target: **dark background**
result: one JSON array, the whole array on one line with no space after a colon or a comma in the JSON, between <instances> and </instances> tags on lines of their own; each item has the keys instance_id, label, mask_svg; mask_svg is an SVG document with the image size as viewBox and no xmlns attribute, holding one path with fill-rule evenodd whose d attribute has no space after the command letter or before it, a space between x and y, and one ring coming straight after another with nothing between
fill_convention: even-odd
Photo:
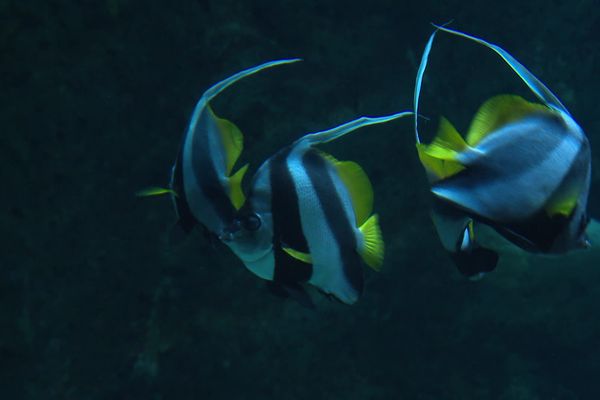
<instances>
[{"instance_id":1,"label":"dark background","mask_svg":"<svg viewBox=\"0 0 600 400\"><path fill-rule=\"evenodd\" d=\"M455 21L452 26L498 43L525 64L557 93L590 137L595 162L590 211L600 217L598 80L600 11L598 0L567 2L540 0L495 2L260 0L178 1L34 1L0 0L0 180L4 192L0 198L0 396L4 399L470 399L600 399L600 274L598 249L558 258L505 257L497 271L476 284L461 277L439 244L428 215L427 181L416 156L410 119L364 129L325 148L338 158L358 161L372 178L388 252L383 273L368 272L365 296L351 308L316 296L317 313L274 297L224 246L210 246L199 233L181 246L168 246L165 239L175 215L167 198L137 199L133 192L148 185L164 185L194 103L207 87L241 69L275 58L302 57L304 62L271 70L234 85L213 103L218 114L236 122L245 134L244 158L255 170L266 157L304 133L328 128L361 115L381 115L411 108L415 70L433 22ZM488 52L466 42L439 35L426 78L421 112L432 117L422 130L432 132L440 113L447 114L462 132L481 101L506 91L528 94L510 70Z\"/></svg>"}]
</instances>

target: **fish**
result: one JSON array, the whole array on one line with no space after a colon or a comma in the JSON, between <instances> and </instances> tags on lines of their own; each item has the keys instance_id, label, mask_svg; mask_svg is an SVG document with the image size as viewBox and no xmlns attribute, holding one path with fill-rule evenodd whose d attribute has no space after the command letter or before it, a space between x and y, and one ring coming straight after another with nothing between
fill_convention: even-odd
<instances>
[{"instance_id":1,"label":"fish","mask_svg":"<svg viewBox=\"0 0 600 400\"><path fill-rule=\"evenodd\" d=\"M324 294L345 304L354 304L363 292L364 284L363 264L380 271L384 255L384 244L377 214L373 213L373 190L369 178L359 164L351 161L339 161L331 155L315 148L319 144L330 142L361 127L390 121L412 114L404 112L382 117L362 117L328 130L307 134L288 146L281 149L263 163L254 175L245 205L240 209L238 222L231 227L226 243L253 274L269 282L285 294L297 296L304 284L308 283Z\"/></svg>"},{"instance_id":2,"label":"fish","mask_svg":"<svg viewBox=\"0 0 600 400\"><path fill-rule=\"evenodd\" d=\"M587 209L591 177L591 148L585 133L556 95L515 58L499 46L468 34L438 25L427 42L416 78L414 97L414 131L419 158L427 173L433 198L432 218L443 246L451 255L460 272L469 277L477 278L495 269L500 255L498 249L508 242L530 253L543 254L563 254L569 251L591 247L585 231L590 221ZM483 103L475 114L466 135L462 136L448 120L442 117L435 139L429 144L421 143L418 128L418 105L422 81L435 35L440 31L475 42L498 54L526 85L539 102L531 102L517 95L505 94L494 96Z\"/></svg>"},{"instance_id":3,"label":"fish","mask_svg":"<svg viewBox=\"0 0 600 400\"><path fill-rule=\"evenodd\" d=\"M175 162L171 169L171 180L168 188L152 187L138 191L137 195L142 197L168 194L172 197L177 216L176 228L185 236L198 226L202 226L208 234L220 238L235 219L238 211L245 202L245 194L242 188L242 181L250 165L246 164L232 172L243 150L243 136L239 128L232 122L218 117L211 108L210 103L213 99L231 85L244 78L269 68L297 62L302 59L295 58L267 62L237 73L217 83L204 92L195 106L185 133Z\"/></svg>"}]
</instances>

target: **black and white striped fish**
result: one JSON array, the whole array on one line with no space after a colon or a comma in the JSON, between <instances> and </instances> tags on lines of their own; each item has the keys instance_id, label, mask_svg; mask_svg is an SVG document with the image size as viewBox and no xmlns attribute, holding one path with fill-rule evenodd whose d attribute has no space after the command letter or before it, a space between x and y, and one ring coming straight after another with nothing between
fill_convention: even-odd
<instances>
[{"instance_id":1,"label":"black and white striped fish","mask_svg":"<svg viewBox=\"0 0 600 400\"><path fill-rule=\"evenodd\" d=\"M491 244L479 242L478 229L491 228L514 244L530 252L555 254L589 246L586 234L588 222L587 205L591 173L591 154L589 142L583 131L557 97L527 69L503 49L481 39L439 26L439 30L474 41L496 52L517 74L540 100L541 104L529 102L518 96L504 95L494 97L484 103L475 115L465 139L443 117L436 137L431 144L421 144L415 116L415 130L419 157L429 176L435 201L433 219L444 247L450 252L463 273L472 276L494 269L499 257ZM416 82L414 102L416 116L422 79L436 31L431 36L424 51Z\"/></svg>"},{"instance_id":2,"label":"black and white striped fish","mask_svg":"<svg viewBox=\"0 0 600 400\"><path fill-rule=\"evenodd\" d=\"M269 62L244 70L214 85L205 92L199 100L193 112L175 163L172 168L170 189L152 188L137 192L142 196L146 196L170 193L174 202L178 218L178 225L187 234L199 223L216 236L221 237L225 227L229 227L246 199L240 184L248 167L247 163L233 174L233 169L243 149L243 136L239 129L230 121L217 117L209 105L210 101L229 86L243 78L268 68L299 61L299 58Z\"/></svg>"},{"instance_id":3,"label":"black and white striped fish","mask_svg":"<svg viewBox=\"0 0 600 400\"><path fill-rule=\"evenodd\" d=\"M363 117L326 131L306 135L291 145L282 149L264 163L257 172L253 180L246 205L240 211L240 222L233 227L228 244L254 274L287 289L299 290L302 283L310 283L324 293L333 296L348 305L356 302L363 290L363 262L378 271L383 262L384 246L376 214L372 214L373 202L373 192L369 179L360 166L353 162L336 160L331 156L312 147L316 144L326 143L363 126L391 121L411 113L400 113L391 116L375 118Z\"/></svg>"}]
</instances>

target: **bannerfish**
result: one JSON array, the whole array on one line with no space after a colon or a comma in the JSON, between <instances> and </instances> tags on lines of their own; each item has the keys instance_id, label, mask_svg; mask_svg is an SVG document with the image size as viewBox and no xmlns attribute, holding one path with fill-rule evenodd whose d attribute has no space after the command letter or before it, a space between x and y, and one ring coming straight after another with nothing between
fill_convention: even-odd
<instances>
[{"instance_id":1,"label":"bannerfish","mask_svg":"<svg viewBox=\"0 0 600 400\"><path fill-rule=\"evenodd\" d=\"M309 283L325 294L347 304L355 303L363 291L364 279L363 263L378 271L381 267L384 255L384 246L377 214L373 214L373 190L368 177L357 163L349 161L338 161L332 156L314 148L316 144L326 143L364 126L387 122L412 113L400 113L383 117L362 117L326 131L308 134L276 153L261 165L251 183L246 204L240 210L238 222L231 228L226 242L252 273L270 282L271 287L298 299L298 294L304 296L303 283ZM312 304L309 296L301 303Z\"/></svg>"},{"instance_id":2,"label":"bannerfish","mask_svg":"<svg viewBox=\"0 0 600 400\"><path fill-rule=\"evenodd\" d=\"M515 95L499 95L484 102L475 115L465 138L461 136L448 120L441 118L437 135L429 145L420 142L417 123L418 103L422 79L436 31L432 34L426 46L417 75L414 98L415 117L414 124L419 158L428 175L434 200L432 217L443 246L448 250L459 269L465 275L475 277L494 269L500 257L491 238L504 239L530 253L558 254L591 246L585 234L589 221L587 206L591 175L591 150L587 137L560 100L535 76L507 52L498 46L461 32L442 27L436 27L442 31L474 41L494 51L509 65L542 103L534 103Z\"/></svg>"},{"instance_id":3,"label":"bannerfish","mask_svg":"<svg viewBox=\"0 0 600 400\"><path fill-rule=\"evenodd\" d=\"M171 194L178 218L177 226L186 234L199 224L211 234L221 238L225 228L230 226L238 211L245 202L245 197L242 187L242 180L248 168L247 164L233 172L234 167L243 149L243 135L236 125L229 121L216 116L209 103L214 98L228 87L241 79L271 67L297 62L301 59L286 59L266 63L241 71L209 88L200 98L194 109L177 157L171 171L171 180L168 188L153 187L139 191L137 195L144 196Z\"/></svg>"}]
</instances>

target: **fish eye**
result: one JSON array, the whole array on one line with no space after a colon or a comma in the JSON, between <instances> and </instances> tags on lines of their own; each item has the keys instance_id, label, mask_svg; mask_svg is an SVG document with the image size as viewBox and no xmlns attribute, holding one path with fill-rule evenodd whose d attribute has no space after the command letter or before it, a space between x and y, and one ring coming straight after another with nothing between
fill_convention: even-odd
<instances>
[{"instance_id":1,"label":"fish eye","mask_svg":"<svg viewBox=\"0 0 600 400\"><path fill-rule=\"evenodd\" d=\"M242 222L243 224L244 229L248 231L254 231L258 230L261 226L262 223L260 217L256 214L251 214L244 218Z\"/></svg>"}]
</instances>

